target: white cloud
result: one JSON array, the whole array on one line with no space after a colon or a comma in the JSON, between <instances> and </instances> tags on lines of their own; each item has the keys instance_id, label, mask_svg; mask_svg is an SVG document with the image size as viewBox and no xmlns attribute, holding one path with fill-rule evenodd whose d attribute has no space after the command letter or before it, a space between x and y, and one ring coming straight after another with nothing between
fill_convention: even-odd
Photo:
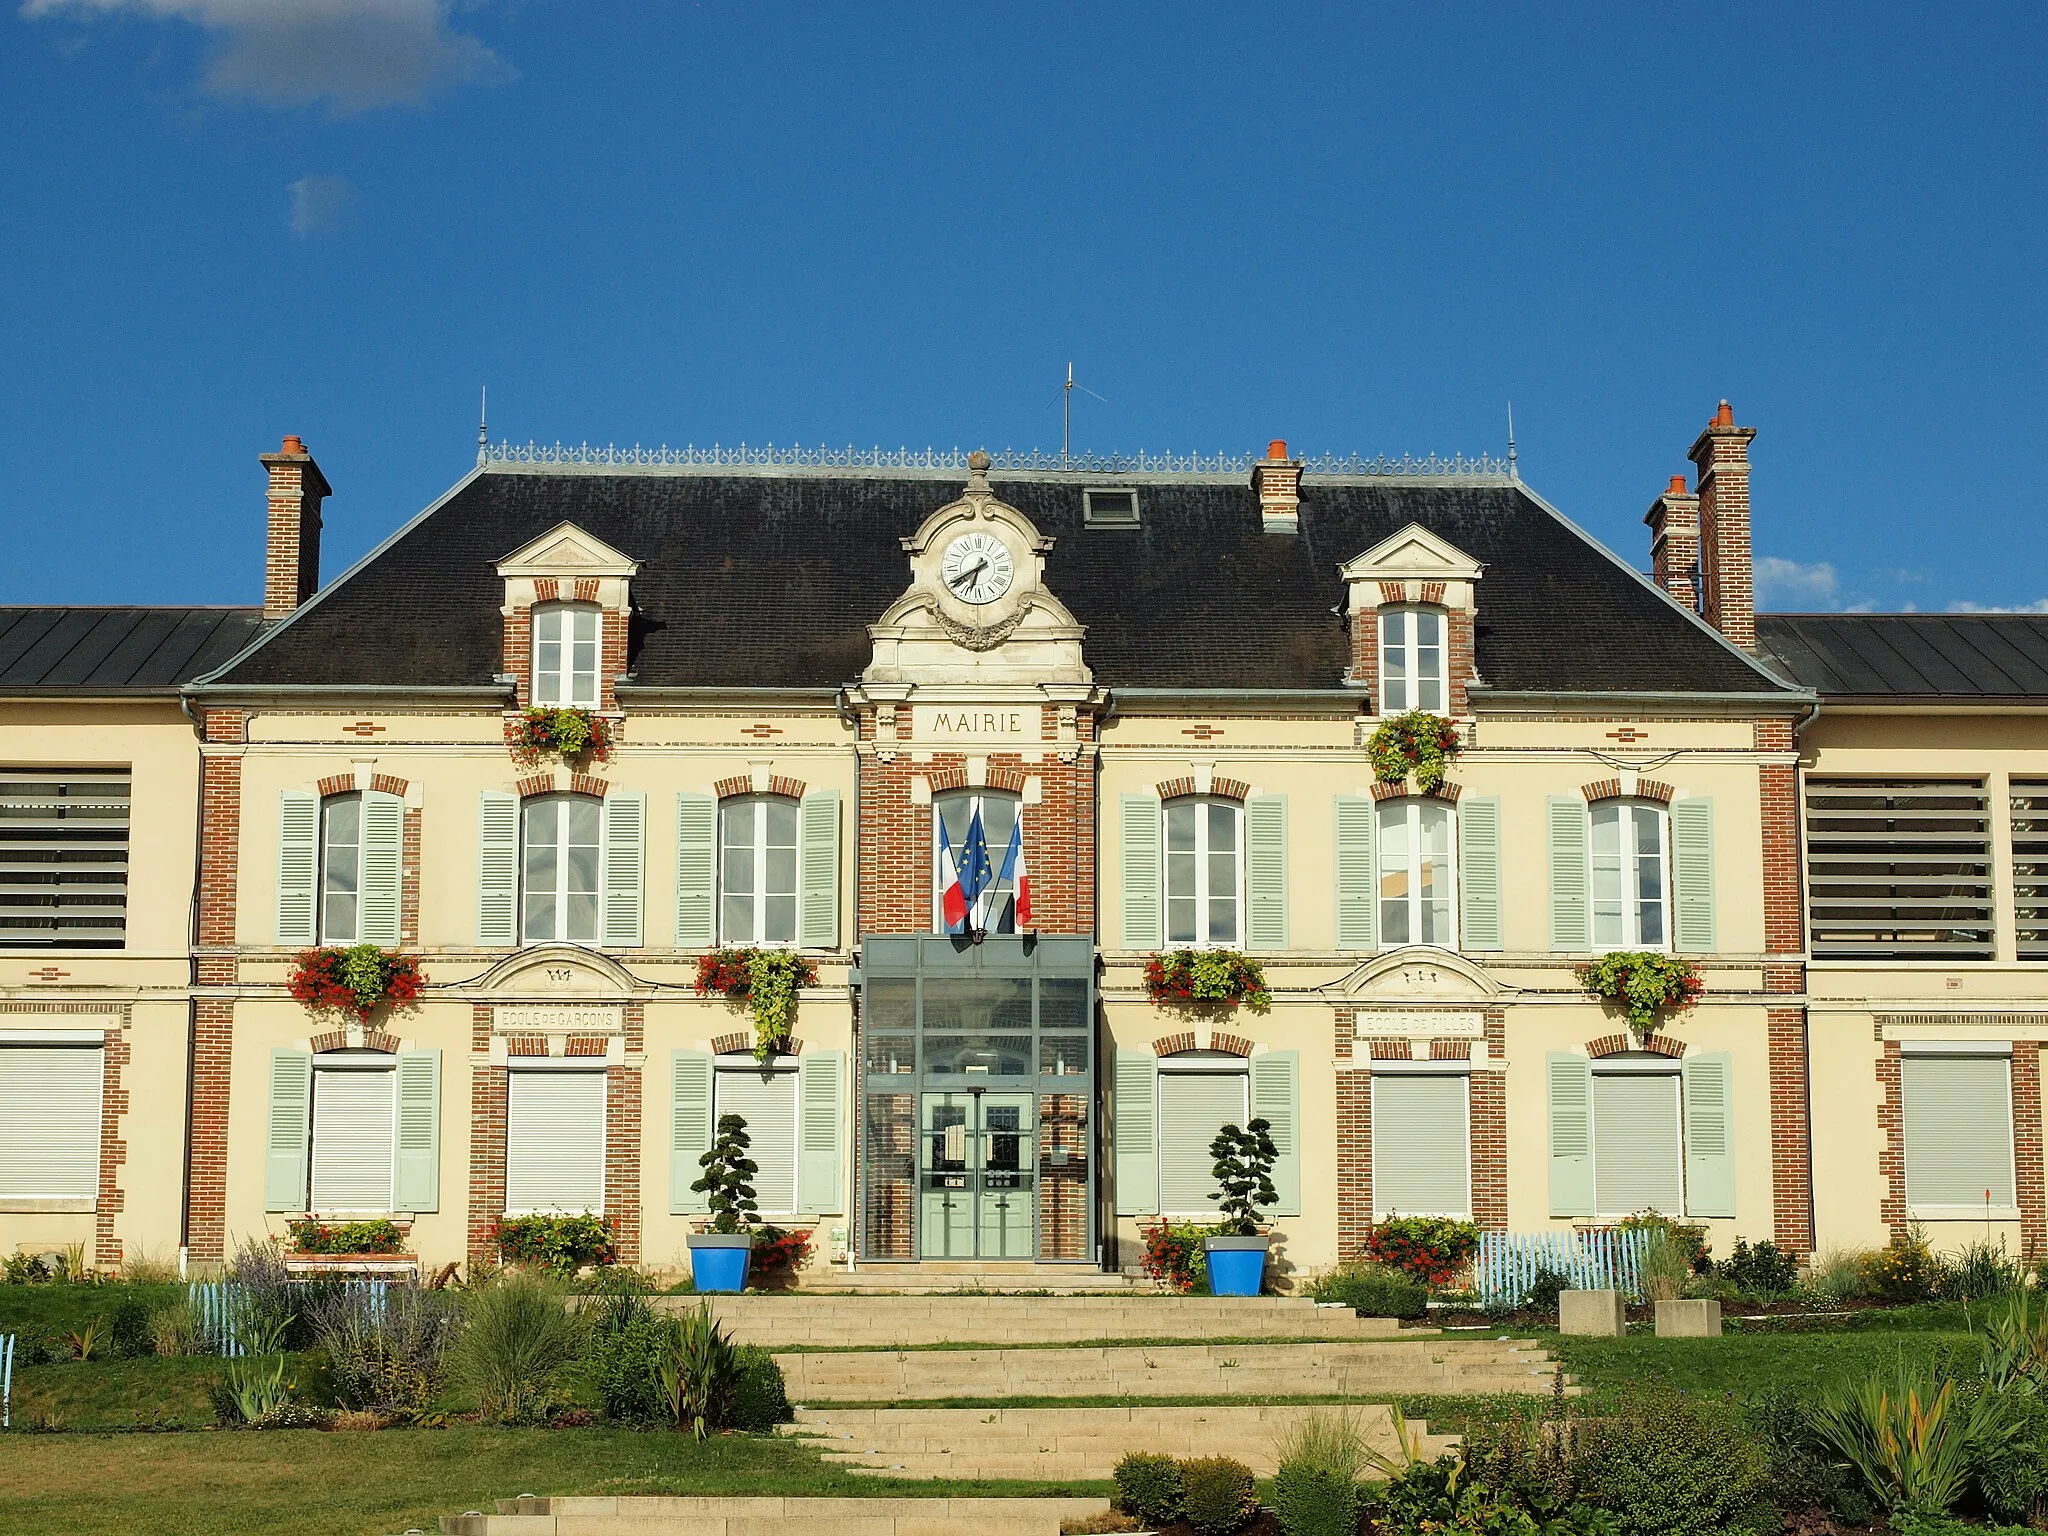
<instances>
[{"instance_id":1,"label":"white cloud","mask_svg":"<svg viewBox=\"0 0 2048 1536\"><path fill-rule=\"evenodd\" d=\"M344 176L309 173L287 186L291 201L289 221L292 234L301 240L339 232L352 226L357 198L356 188Z\"/></svg>"},{"instance_id":2,"label":"white cloud","mask_svg":"<svg viewBox=\"0 0 2048 1536\"><path fill-rule=\"evenodd\" d=\"M448 0L23 0L22 14L30 19L52 15L130 12L185 21L208 32L218 44L201 84L211 95L283 107L325 102L335 113L347 114L379 107L420 103L438 89L466 82L490 83L512 78L515 72L479 39L450 29Z\"/></svg>"},{"instance_id":3,"label":"white cloud","mask_svg":"<svg viewBox=\"0 0 2048 1536\"><path fill-rule=\"evenodd\" d=\"M1759 606L1818 605L1832 607L1836 601L1839 583L1835 568L1827 562L1806 565L1776 556L1764 556L1755 561L1754 576Z\"/></svg>"},{"instance_id":4,"label":"white cloud","mask_svg":"<svg viewBox=\"0 0 2048 1536\"><path fill-rule=\"evenodd\" d=\"M1967 599L1949 603L1947 610L1952 613L2005 613L2048 614L2048 597L2029 603L1997 604L1981 604Z\"/></svg>"}]
</instances>

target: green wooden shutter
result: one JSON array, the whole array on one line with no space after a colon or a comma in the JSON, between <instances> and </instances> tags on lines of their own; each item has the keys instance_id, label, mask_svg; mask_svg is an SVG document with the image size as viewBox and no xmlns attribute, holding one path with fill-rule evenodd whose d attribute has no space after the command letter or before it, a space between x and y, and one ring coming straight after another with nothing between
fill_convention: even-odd
<instances>
[{"instance_id":1,"label":"green wooden shutter","mask_svg":"<svg viewBox=\"0 0 2048 1536\"><path fill-rule=\"evenodd\" d=\"M1288 876L1287 801L1283 794L1250 797L1245 804L1247 861L1246 882L1248 909L1246 933L1250 949L1282 950L1288 947L1287 880Z\"/></svg>"},{"instance_id":2,"label":"green wooden shutter","mask_svg":"<svg viewBox=\"0 0 2048 1536\"><path fill-rule=\"evenodd\" d=\"M307 1204L312 1068L310 1052L279 1048L270 1052L269 1117L264 1186L265 1212L304 1212Z\"/></svg>"},{"instance_id":3,"label":"green wooden shutter","mask_svg":"<svg viewBox=\"0 0 2048 1536\"><path fill-rule=\"evenodd\" d=\"M1118 1214L1156 1214L1159 1209L1159 1166L1157 1112L1157 1058L1152 1052L1117 1050L1114 1060L1112 1112L1115 1208Z\"/></svg>"},{"instance_id":4,"label":"green wooden shutter","mask_svg":"<svg viewBox=\"0 0 2048 1536\"><path fill-rule=\"evenodd\" d=\"M317 879L320 800L314 793L288 790L280 794L279 838L276 919L279 944L311 945L316 942Z\"/></svg>"},{"instance_id":5,"label":"green wooden shutter","mask_svg":"<svg viewBox=\"0 0 2048 1536\"><path fill-rule=\"evenodd\" d=\"M1369 950L1377 948L1377 887L1375 863L1377 803L1368 797L1338 796L1335 801L1336 839L1335 849L1337 926L1337 948Z\"/></svg>"},{"instance_id":6,"label":"green wooden shutter","mask_svg":"<svg viewBox=\"0 0 2048 1536\"><path fill-rule=\"evenodd\" d=\"M679 792L677 799L678 848L677 853L677 912L676 943L679 948L708 948L716 942L714 917L717 828L717 802L714 796Z\"/></svg>"},{"instance_id":7,"label":"green wooden shutter","mask_svg":"<svg viewBox=\"0 0 2048 1536\"><path fill-rule=\"evenodd\" d=\"M1459 893L1462 946L1467 951L1498 951L1502 949L1500 855L1500 801L1496 798L1466 798L1458 806L1460 869Z\"/></svg>"},{"instance_id":8,"label":"green wooden shutter","mask_svg":"<svg viewBox=\"0 0 2048 1536\"><path fill-rule=\"evenodd\" d=\"M709 1150L712 1139L712 1058L708 1052L678 1049L672 1053L670 1212L677 1215L707 1211L709 1194L690 1188L704 1174L699 1160Z\"/></svg>"},{"instance_id":9,"label":"green wooden shutter","mask_svg":"<svg viewBox=\"0 0 2048 1536\"><path fill-rule=\"evenodd\" d=\"M1551 950L1566 952L1588 951L1592 947L1590 915L1590 869L1589 828L1585 803L1577 797L1561 796L1548 799L1550 911Z\"/></svg>"},{"instance_id":10,"label":"green wooden shutter","mask_svg":"<svg viewBox=\"0 0 2048 1536\"><path fill-rule=\"evenodd\" d=\"M1264 1118L1270 1122L1270 1134L1278 1154L1271 1176L1279 1199L1273 1214L1284 1216L1301 1215L1301 1182L1299 1082L1299 1051L1280 1051L1260 1053L1249 1058L1251 1116Z\"/></svg>"},{"instance_id":11,"label":"green wooden shutter","mask_svg":"<svg viewBox=\"0 0 2048 1536\"><path fill-rule=\"evenodd\" d=\"M1554 1217L1578 1217L1594 1215L1594 1180L1592 1134L1592 1079L1590 1059L1573 1053L1549 1053L1546 1058L1548 1077L1550 1162L1550 1215Z\"/></svg>"},{"instance_id":12,"label":"green wooden shutter","mask_svg":"<svg viewBox=\"0 0 2048 1536\"><path fill-rule=\"evenodd\" d=\"M1125 793L1120 797L1121 815L1122 911L1121 940L1127 950L1157 949L1163 946L1162 833L1160 802L1155 796Z\"/></svg>"},{"instance_id":13,"label":"green wooden shutter","mask_svg":"<svg viewBox=\"0 0 2048 1536\"><path fill-rule=\"evenodd\" d=\"M846 1053L829 1051L805 1055L800 1059L798 1089L798 1161L796 1210L810 1214L838 1213L846 1209L841 1190L841 1157L844 1117L843 1103Z\"/></svg>"},{"instance_id":14,"label":"green wooden shutter","mask_svg":"<svg viewBox=\"0 0 2048 1536\"><path fill-rule=\"evenodd\" d=\"M517 900L518 882L520 803L518 796L487 791L480 795L478 933L481 946L510 946L518 944Z\"/></svg>"},{"instance_id":15,"label":"green wooden shutter","mask_svg":"<svg viewBox=\"0 0 2048 1536\"><path fill-rule=\"evenodd\" d=\"M607 795L603 801L601 838L603 861L601 930L601 948L641 947L643 941L646 796L640 792Z\"/></svg>"},{"instance_id":16,"label":"green wooden shutter","mask_svg":"<svg viewBox=\"0 0 2048 1536\"><path fill-rule=\"evenodd\" d=\"M369 790L361 796L361 869L359 941L393 949L400 943L400 913L402 882L403 804L399 796Z\"/></svg>"},{"instance_id":17,"label":"green wooden shutter","mask_svg":"<svg viewBox=\"0 0 2048 1536\"><path fill-rule=\"evenodd\" d=\"M438 1211L441 1050L430 1048L399 1053L397 1065L396 1149L394 1206L398 1211L415 1213Z\"/></svg>"},{"instance_id":18,"label":"green wooden shutter","mask_svg":"<svg viewBox=\"0 0 2048 1536\"><path fill-rule=\"evenodd\" d=\"M1724 1051L1687 1057L1682 1064L1682 1081L1686 1178L1685 1203L1687 1214L1696 1217L1732 1217L1736 1216L1732 1120L1732 1056Z\"/></svg>"},{"instance_id":19,"label":"green wooden shutter","mask_svg":"<svg viewBox=\"0 0 2048 1536\"><path fill-rule=\"evenodd\" d=\"M798 942L802 948L837 949L839 941L841 799L837 792L821 792L805 796L800 803L799 848L799 874L800 886ZM806 1211L819 1208L803 1204Z\"/></svg>"},{"instance_id":20,"label":"green wooden shutter","mask_svg":"<svg viewBox=\"0 0 2048 1536\"><path fill-rule=\"evenodd\" d=\"M1676 950L1710 954L1717 948L1715 898L1713 807L1710 797L1678 799L1670 806L1675 910L1673 929Z\"/></svg>"}]
</instances>

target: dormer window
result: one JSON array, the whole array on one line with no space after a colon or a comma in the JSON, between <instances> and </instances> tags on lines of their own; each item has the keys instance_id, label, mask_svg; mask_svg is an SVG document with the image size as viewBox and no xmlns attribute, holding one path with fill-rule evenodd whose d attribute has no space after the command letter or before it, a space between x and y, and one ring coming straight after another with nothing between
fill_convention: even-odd
<instances>
[{"instance_id":1,"label":"dormer window","mask_svg":"<svg viewBox=\"0 0 2048 1536\"><path fill-rule=\"evenodd\" d=\"M1446 618L1444 610L1435 606L1400 606L1379 608L1381 715L1397 714L1416 709L1445 713L1447 693L1446 646Z\"/></svg>"},{"instance_id":2,"label":"dormer window","mask_svg":"<svg viewBox=\"0 0 2048 1536\"><path fill-rule=\"evenodd\" d=\"M1135 527L1139 522L1138 496L1135 489L1085 489L1084 494L1084 522L1087 527Z\"/></svg>"},{"instance_id":3,"label":"dormer window","mask_svg":"<svg viewBox=\"0 0 2048 1536\"><path fill-rule=\"evenodd\" d=\"M600 614L594 605L554 603L536 607L533 616L533 662L532 701L538 707L598 708L599 697Z\"/></svg>"}]
</instances>

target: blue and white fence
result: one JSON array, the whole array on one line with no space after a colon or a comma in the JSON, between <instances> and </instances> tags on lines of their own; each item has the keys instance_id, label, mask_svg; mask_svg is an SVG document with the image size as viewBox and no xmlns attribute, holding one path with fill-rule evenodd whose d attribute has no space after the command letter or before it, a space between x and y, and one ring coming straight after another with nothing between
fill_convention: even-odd
<instances>
[{"instance_id":1,"label":"blue and white fence","mask_svg":"<svg viewBox=\"0 0 2048 1536\"><path fill-rule=\"evenodd\" d=\"M17 1335L0 1335L0 1429L11 1428L11 1387Z\"/></svg>"},{"instance_id":2,"label":"blue and white fence","mask_svg":"<svg viewBox=\"0 0 2048 1536\"><path fill-rule=\"evenodd\" d=\"M254 1314L247 1288L232 1282L192 1282L188 1287L188 1297L200 1350L228 1357L242 1357L247 1351ZM382 1319L390 1282L382 1279L351 1279L340 1281L298 1282L310 1285L341 1285L353 1301L357 1299L371 1320Z\"/></svg>"},{"instance_id":3,"label":"blue and white fence","mask_svg":"<svg viewBox=\"0 0 2048 1536\"><path fill-rule=\"evenodd\" d=\"M1517 1306L1543 1270L1564 1277L1572 1289L1616 1289L1632 1300L1640 1300L1642 1260L1654 1234L1647 1230L1608 1229L1593 1231L1558 1231L1527 1233L1482 1233L1474 1265L1475 1284L1482 1306Z\"/></svg>"}]
</instances>

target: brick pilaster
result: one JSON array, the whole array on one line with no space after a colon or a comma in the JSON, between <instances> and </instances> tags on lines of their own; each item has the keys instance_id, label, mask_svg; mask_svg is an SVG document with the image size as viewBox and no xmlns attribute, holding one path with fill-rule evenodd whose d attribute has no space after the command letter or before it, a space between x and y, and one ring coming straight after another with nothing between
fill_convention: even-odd
<instances>
[{"instance_id":1,"label":"brick pilaster","mask_svg":"<svg viewBox=\"0 0 2048 1536\"><path fill-rule=\"evenodd\" d=\"M488 1005L474 1005L472 1017L472 1083L467 1250L470 1266L497 1261L497 1253L490 1234L504 1211L509 1074L505 1067L485 1064L493 1029L493 1009Z\"/></svg>"},{"instance_id":2,"label":"brick pilaster","mask_svg":"<svg viewBox=\"0 0 2048 1536\"><path fill-rule=\"evenodd\" d=\"M1804 1004L1767 1008L1767 1045L1770 1091L1774 1243L1788 1252L1807 1254L1814 1248L1809 1023ZM1797 998L1804 994L1804 906L1796 774L1791 763L1765 763L1759 769L1766 963L1764 981L1766 993ZM1759 752L1790 753L1793 748L1792 721L1780 718L1757 720L1753 728L1754 745Z\"/></svg>"},{"instance_id":3,"label":"brick pilaster","mask_svg":"<svg viewBox=\"0 0 2048 1536\"><path fill-rule=\"evenodd\" d=\"M1506 1073L1500 1069L1474 1072L1470 1080L1470 1164L1472 1219L1482 1230L1505 1232L1508 1223ZM1505 1060L1505 1010L1495 1008L1484 1011L1484 1027L1490 1067L1496 1067Z\"/></svg>"},{"instance_id":4,"label":"brick pilaster","mask_svg":"<svg viewBox=\"0 0 2048 1536\"><path fill-rule=\"evenodd\" d=\"M2011 1094L2013 1107L2016 1195L2021 1212L2022 1254L2030 1263L2048 1258L2048 1188L2044 1188L2043 1131L2039 1041L2013 1041L2012 1045Z\"/></svg>"},{"instance_id":5,"label":"brick pilaster","mask_svg":"<svg viewBox=\"0 0 2048 1536\"><path fill-rule=\"evenodd\" d=\"M127 1162L127 1143L121 1135L121 1122L130 1105L130 1096L122 1080L131 1055L128 1034L131 1011L124 1007L122 1026L105 1030L104 1040L100 1149L93 1263L98 1267L119 1267L124 1257L122 1240L115 1236L116 1215L124 1209L124 1196L119 1183L119 1169Z\"/></svg>"},{"instance_id":6,"label":"brick pilaster","mask_svg":"<svg viewBox=\"0 0 2048 1536\"><path fill-rule=\"evenodd\" d=\"M234 1002L227 997L203 997L195 1001L191 1096L191 1153L187 1176L186 1235L192 1261L217 1264L226 1258L228 1137ZM230 986L237 981L236 882L238 872L241 771L240 756L206 754L203 758L198 907L198 980L202 987ZM247 716L237 711L207 710L201 720L203 740L209 747L246 743Z\"/></svg>"},{"instance_id":7,"label":"brick pilaster","mask_svg":"<svg viewBox=\"0 0 2048 1536\"><path fill-rule=\"evenodd\" d=\"M1886 1184L1882 1205L1883 1220L1893 1240L1904 1238L1908 1230L1904 1161L1902 1073L1902 1057L1898 1041L1884 1041L1875 1071L1884 1095L1878 1109L1879 1125L1884 1138L1880 1156L1880 1170Z\"/></svg>"},{"instance_id":8,"label":"brick pilaster","mask_svg":"<svg viewBox=\"0 0 2048 1536\"><path fill-rule=\"evenodd\" d=\"M642 1067L615 1065L606 1069L606 1136L605 1215L613 1229L621 1264L633 1265L639 1263L642 1231L641 1170Z\"/></svg>"}]
</instances>

